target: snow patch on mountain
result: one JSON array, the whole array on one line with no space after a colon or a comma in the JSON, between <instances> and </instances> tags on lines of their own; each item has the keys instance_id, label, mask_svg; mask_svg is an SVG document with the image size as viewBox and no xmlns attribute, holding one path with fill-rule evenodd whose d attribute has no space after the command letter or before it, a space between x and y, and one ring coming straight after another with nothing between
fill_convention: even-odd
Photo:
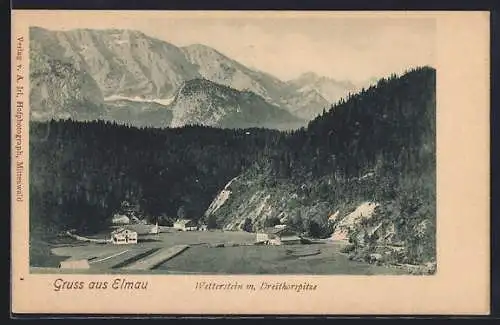
<instances>
[{"instance_id":1,"label":"snow patch on mountain","mask_svg":"<svg viewBox=\"0 0 500 325\"><path fill-rule=\"evenodd\" d=\"M148 99L137 96L133 97L130 97L118 95L112 95L104 98L104 101L108 101L107 102L111 101L124 100L136 102L159 103L158 104L162 105L167 106L172 103L175 98L175 96L171 96L170 98L156 99Z\"/></svg>"}]
</instances>

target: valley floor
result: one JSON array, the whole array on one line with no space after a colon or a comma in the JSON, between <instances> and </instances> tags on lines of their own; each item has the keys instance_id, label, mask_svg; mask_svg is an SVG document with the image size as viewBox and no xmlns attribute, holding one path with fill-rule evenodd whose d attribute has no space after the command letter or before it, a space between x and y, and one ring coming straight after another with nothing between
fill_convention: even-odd
<instances>
[{"instance_id":1,"label":"valley floor","mask_svg":"<svg viewBox=\"0 0 500 325\"><path fill-rule=\"evenodd\" d=\"M324 241L316 244L272 246L260 246L254 245L256 234L238 231L203 231L181 232L163 229L161 234L141 236L138 244L120 245L76 242L51 248L51 253L63 260L88 260L90 269L58 269L58 259L54 259L54 264L47 267L31 267L32 273L78 273L111 274L119 273L150 274L290 274L385 275L408 274L404 270L349 260L347 256L340 251L344 244L333 241ZM141 265L148 266L146 270Z\"/></svg>"}]
</instances>

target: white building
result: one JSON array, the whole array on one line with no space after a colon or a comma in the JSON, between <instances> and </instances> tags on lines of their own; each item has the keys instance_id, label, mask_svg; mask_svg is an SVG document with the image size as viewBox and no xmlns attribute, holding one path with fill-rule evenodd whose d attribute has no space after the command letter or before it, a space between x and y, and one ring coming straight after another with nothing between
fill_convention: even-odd
<instances>
[{"instance_id":1,"label":"white building","mask_svg":"<svg viewBox=\"0 0 500 325\"><path fill-rule=\"evenodd\" d=\"M90 266L87 259L84 259L80 260L69 260L61 261L59 264L59 268L66 269L88 269L91 267Z\"/></svg>"},{"instance_id":2,"label":"white building","mask_svg":"<svg viewBox=\"0 0 500 325\"><path fill-rule=\"evenodd\" d=\"M179 219L174 223L173 228L180 231L192 231L197 230L197 224L193 221L189 219Z\"/></svg>"},{"instance_id":3,"label":"white building","mask_svg":"<svg viewBox=\"0 0 500 325\"><path fill-rule=\"evenodd\" d=\"M128 229L122 228L116 230L111 233L111 242L114 244L137 244L138 235L137 232Z\"/></svg>"},{"instance_id":4,"label":"white building","mask_svg":"<svg viewBox=\"0 0 500 325\"><path fill-rule=\"evenodd\" d=\"M119 225L123 225L128 224L130 223L130 219L128 216L119 214L115 214L112 219L112 224Z\"/></svg>"}]
</instances>

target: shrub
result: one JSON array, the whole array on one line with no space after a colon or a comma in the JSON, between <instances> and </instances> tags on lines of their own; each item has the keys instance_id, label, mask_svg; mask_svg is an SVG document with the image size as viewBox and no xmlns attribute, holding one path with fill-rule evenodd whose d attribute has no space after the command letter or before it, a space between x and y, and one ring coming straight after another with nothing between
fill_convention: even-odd
<instances>
[{"instance_id":1,"label":"shrub","mask_svg":"<svg viewBox=\"0 0 500 325\"><path fill-rule=\"evenodd\" d=\"M207 229L217 229L218 227L217 219L215 215L210 215L207 220Z\"/></svg>"},{"instance_id":2,"label":"shrub","mask_svg":"<svg viewBox=\"0 0 500 325\"><path fill-rule=\"evenodd\" d=\"M271 218L266 218L264 224L265 227L273 227L280 224L280 219L277 217L269 217Z\"/></svg>"},{"instance_id":3,"label":"shrub","mask_svg":"<svg viewBox=\"0 0 500 325\"><path fill-rule=\"evenodd\" d=\"M243 230L247 232L252 232L253 228L252 224L252 220L250 218L246 218L242 227Z\"/></svg>"},{"instance_id":4,"label":"shrub","mask_svg":"<svg viewBox=\"0 0 500 325\"><path fill-rule=\"evenodd\" d=\"M343 253L349 253L353 252L356 248L355 245L349 244L345 246L340 250Z\"/></svg>"}]
</instances>

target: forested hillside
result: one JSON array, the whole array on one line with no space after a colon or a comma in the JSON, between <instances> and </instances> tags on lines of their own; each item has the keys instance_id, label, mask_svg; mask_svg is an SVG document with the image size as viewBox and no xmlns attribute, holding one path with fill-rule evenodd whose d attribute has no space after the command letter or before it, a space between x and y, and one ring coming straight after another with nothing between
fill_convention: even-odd
<instances>
[{"instance_id":1,"label":"forested hillside","mask_svg":"<svg viewBox=\"0 0 500 325\"><path fill-rule=\"evenodd\" d=\"M31 160L31 230L50 227L55 230L70 228L92 231L105 227L123 199L138 204L147 216L174 215L182 207L189 218L203 219L216 227L237 228L245 223L255 230L279 219L313 237L327 237L336 232L346 216L366 201L377 205L372 217L350 225L349 232L353 257L359 258L376 251L379 245L397 245L404 250L390 257L400 262L421 263L435 259L435 70L429 67L413 69L404 75L380 80L378 84L334 105L304 128L288 133L261 129L231 130L194 126L171 129L139 129L102 122L86 123L67 121L31 124L30 155L37 158Z\"/></svg>"},{"instance_id":2,"label":"forested hillside","mask_svg":"<svg viewBox=\"0 0 500 325\"><path fill-rule=\"evenodd\" d=\"M404 250L398 261L422 262L432 260L435 256L435 117L435 69L426 67L413 70L400 77L392 76L334 106L330 110L311 122L308 127L283 138L271 156L270 164L264 172L249 169L225 188L214 201L216 205L204 217L230 228L239 228L250 223L256 229L281 221L286 223L314 237L327 237L336 232L341 233L345 218L360 206L376 206L373 214L348 223L348 235L356 254L362 256L367 251L373 252L377 246L385 244L402 246Z\"/></svg>"},{"instance_id":3,"label":"forested hillside","mask_svg":"<svg viewBox=\"0 0 500 325\"><path fill-rule=\"evenodd\" d=\"M32 122L30 130L30 155L37 158L30 161L31 224L35 228L40 225L55 230L74 228L84 231L96 231L108 225L112 215L124 200L139 205L145 214L151 216L167 215L174 216L182 206L189 218L199 219L213 197L227 181L258 161L263 160L267 148L281 135L278 131L259 129L237 130L226 130L197 126L192 126L176 129L138 129L106 122L76 122L67 120L47 123Z\"/></svg>"}]
</instances>

